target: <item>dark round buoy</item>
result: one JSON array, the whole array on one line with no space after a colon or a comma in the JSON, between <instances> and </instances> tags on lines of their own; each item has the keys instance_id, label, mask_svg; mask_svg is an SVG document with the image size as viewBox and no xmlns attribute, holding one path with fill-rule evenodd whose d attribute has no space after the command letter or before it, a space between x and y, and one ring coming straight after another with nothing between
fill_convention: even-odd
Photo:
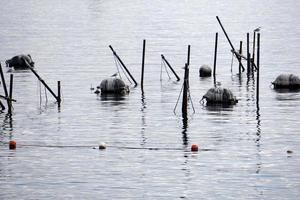
<instances>
[{"instance_id":1,"label":"dark round buoy","mask_svg":"<svg viewBox=\"0 0 300 200\"><path fill-rule=\"evenodd\" d=\"M104 94L110 94L108 93L117 94L125 94L129 93L129 88L124 82L124 81L118 78L110 78L102 80L102 81L100 85L101 93Z\"/></svg>"},{"instance_id":2,"label":"dark round buoy","mask_svg":"<svg viewBox=\"0 0 300 200\"><path fill-rule=\"evenodd\" d=\"M274 89L299 89L300 87L300 81L299 77L293 74L282 74L278 76L272 84L274 85Z\"/></svg>"},{"instance_id":3,"label":"dark round buoy","mask_svg":"<svg viewBox=\"0 0 300 200\"><path fill-rule=\"evenodd\" d=\"M199 70L199 76L202 77L210 77L212 73L212 70L210 66L206 65L202 65Z\"/></svg>"},{"instance_id":4,"label":"dark round buoy","mask_svg":"<svg viewBox=\"0 0 300 200\"><path fill-rule=\"evenodd\" d=\"M34 63L30 55L31 54L26 55L23 54L15 56L10 59L6 60L6 66L11 68L14 67L14 69L27 69L29 68L27 64L26 65L25 61L32 67L34 67Z\"/></svg>"},{"instance_id":5,"label":"dark round buoy","mask_svg":"<svg viewBox=\"0 0 300 200\"><path fill-rule=\"evenodd\" d=\"M198 150L198 145L196 144L192 144L191 149L192 152L197 152Z\"/></svg>"},{"instance_id":6,"label":"dark round buoy","mask_svg":"<svg viewBox=\"0 0 300 200\"><path fill-rule=\"evenodd\" d=\"M203 97L202 99L205 99L208 105L220 104L227 105L235 105L238 101L231 91L228 89L220 87L217 87L209 89Z\"/></svg>"},{"instance_id":7,"label":"dark round buoy","mask_svg":"<svg viewBox=\"0 0 300 200\"><path fill-rule=\"evenodd\" d=\"M9 149L13 150L16 149L16 141L12 140L13 141L9 141Z\"/></svg>"}]
</instances>

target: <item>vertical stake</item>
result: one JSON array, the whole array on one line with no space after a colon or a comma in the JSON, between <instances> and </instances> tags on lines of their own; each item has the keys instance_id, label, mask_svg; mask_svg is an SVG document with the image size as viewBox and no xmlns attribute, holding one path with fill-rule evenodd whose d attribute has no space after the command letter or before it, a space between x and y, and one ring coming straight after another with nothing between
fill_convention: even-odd
<instances>
[{"instance_id":1,"label":"vertical stake","mask_svg":"<svg viewBox=\"0 0 300 200\"><path fill-rule=\"evenodd\" d=\"M59 80L57 83L58 88L58 92L57 97L58 107L60 107L61 103L61 83Z\"/></svg>"},{"instance_id":2,"label":"vertical stake","mask_svg":"<svg viewBox=\"0 0 300 200\"><path fill-rule=\"evenodd\" d=\"M260 70L260 33L258 33L257 36L257 65L256 63L257 69L257 105L259 102L259 78L260 72L259 74Z\"/></svg>"},{"instance_id":3,"label":"vertical stake","mask_svg":"<svg viewBox=\"0 0 300 200\"><path fill-rule=\"evenodd\" d=\"M13 85L13 74L10 74L10 81L9 96L9 100L10 98L8 109L8 113L11 114L12 108L11 110L12 106L12 99Z\"/></svg>"},{"instance_id":4,"label":"vertical stake","mask_svg":"<svg viewBox=\"0 0 300 200\"><path fill-rule=\"evenodd\" d=\"M216 68L217 54L218 38L218 32L216 32L215 37L215 44L214 59L214 63L213 74L215 80L216 71Z\"/></svg>"},{"instance_id":5,"label":"vertical stake","mask_svg":"<svg viewBox=\"0 0 300 200\"><path fill-rule=\"evenodd\" d=\"M146 41L144 38L143 43L143 48L142 61L142 65L141 80L141 88L143 91L143 87L144 73L144 67L145 55L145 51Z\"/></svg>"},{"instance_id":6,"label":"vertical stake","mask_svg":"<svg viewBox=\"0 0 300 200\"><path fill-rule=\"evenodd\" d=\"M250 61L249 46L249 33L247 33L247 73L249 76L250 72Z\"/></svg>"},{"instance_id":7,"label":"vertical stake","mask_svg":"<svg viewBox=\"0 0 300 200\"><path fill-rule=\"evenodd\" d=\"M0 62L0 71L2 83L5 95L5 96L7 99L7 106L10 107L10 100L8 98L8 93L5 80L1 64Z\"/></svg>"},{"instance_id":8,"label":"vertical stake","mask_svg":"<svg viewBox=\"0 0 300 200\"><path fill-rule=\"evenodd\" d=\"M251 66L252 70L253 71L255 60L255 51L256 37L256 33L257 32L253 31L253 47L252 58L252 62Z\"/></svg>"},{"instance_id":9,"label":"vertical stake","mask_svg":"<svg viewBox=\"0 0 300 200\"><path fill-rule=\"evenodd\" d=\"M185 116L187 115L187 111L188 97L188 89L189 85L188 81L189 75L189 67L187 63L185 65L184 80L183 91L182 108L182 115Z\"/></svg>"},{"instance_id":10,"label":"vertical stake","mask_svg":"<svg viewBox=\"0 0 300 200\"><path fill-rule=\"evenodd\" d=\"M188 45L188 49L187 60L187 65L189 68L190 62L190 45Z\"/></svg>"},{"instance_id":11,"label":"vertical stake","mask_svg":"<svg viewBox=\"0 0 300 200\"><path fill-rule=\"evenodd\" d=\"M240 41L240 45L239 54L242 55L242 41ZM241 70L242 64L240 61L239 66L239 74L241 74ZM240 55L240 59L241 61L241 57Z\"/></svg>"}]
</instances>

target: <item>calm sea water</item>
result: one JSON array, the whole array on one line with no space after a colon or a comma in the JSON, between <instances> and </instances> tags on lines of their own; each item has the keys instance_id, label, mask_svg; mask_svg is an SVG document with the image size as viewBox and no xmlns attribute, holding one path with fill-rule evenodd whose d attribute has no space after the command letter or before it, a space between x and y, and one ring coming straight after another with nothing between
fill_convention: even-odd
<instances>
[{"instance_id":1,"label":"calm sea water","mask_svg":"<svg viewBox=\"0 0 300 200\"><path fill-rule=\"evenodd\" d=\"M11 117L4 112L0 114L0 199L298 199L300 194L300 121L300 93L290 92L279 93L270 88L270 84L280 73L292 73L300 75L298 56L300 52L300 2L295 0L281 1L237 1L179 0L167 1L73 0L47 0L41 1L1 0L0 5L0 59L8 83L10 73L14 73L14 109ZM234 60L232 73L230 47L216 20L218 14L234 45L238 47L240 39L246 43L246 32L252 33L256 27L261 26L261 69L259 110L256 103L256 79L247 79L246 73L238 76L238 64ZM102 99L89 90L117 71L112 54L107 45L112 45L139 83L140 79L143 38L147 40L144 91L143 95L139 86L134 88L132 84L130 94L121 99ZM202 64L213 65L214 40L215 32L219 32L219 46L217 66L217 80L224 87L230 88L240 101L233 108L208 108L198 103L206 91L213 86L213 79L199 79L198 70ZM182 78L188 43L191 47L190 86L195 113L190 108L187 122L182 120L179 107L174 115L173 111L182 86L182 81L169 80L165 71L160 82L161 63L160 54L164 55ZM47 102L44 90L30 71L19 72L6 69L4 60L21 53L30 54L36 64L36 69L43 79L56 91L58 79L62 82L63 101L60 110L51 95L47 92ZM9 150L7 142L12 139L17 141L17 150ZM100 142L106 142L108 146L103 152L96 149ZM192 154L189 149L194 143L199 145L200 151ZM287 150L292 150L293 154L287 154Z\"/></svg>"}]
</instances>

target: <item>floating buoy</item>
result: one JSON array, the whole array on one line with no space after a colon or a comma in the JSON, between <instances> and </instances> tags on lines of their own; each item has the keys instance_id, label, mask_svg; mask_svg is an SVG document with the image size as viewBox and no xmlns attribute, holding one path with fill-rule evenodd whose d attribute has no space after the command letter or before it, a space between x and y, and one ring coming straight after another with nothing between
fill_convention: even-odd
<instances>
[{"instance_id":1,"label":"floating buoy","mask_svg":"<svg viewBox=\"0 0 300 200\"><path fill-rule=\"evenodd\" d=\"M9 149L14 150L12 149L16 149L16 141L12 140L10 141L9 142Z\"/></svg>"},{"instance_id":2,"label":"floating buoy","mask_svg":"<svg viewBox=\"0 0 300 200\"><path fill-rule=\"evenodd\" d=\"M196 144L192 144L191 149L192 152L197 152L198 150L198 145Z\"/></svg>"},{"instance_id":3,"label":"floating buoy","mask_svg":"<svg viewBox=\"0 0 300 200\"><path fill-rule=\"evenodd\" d=\"M206 65L202 65L199 70L199 76L202 77L210 77L212 72L212 70L210 66Z\"/></svg>"},{"instance_id":4,"label":"floating buoy","mask_svg":"<svg viewBox=\"0 0 300 200\"><path fill-rule=\"evenodd\" d=\"M287 150L288 155L289 154L292 154L294 152L291 150Z\"/></svg>"},{"instance_id":5,"label":"floating buoy","mask_svg":"<svg viewBox=\"0 0 300 200\"><path fill-rule=\"evenodd\" d=\"M129 93L129 88L124 82L124 81L118 78L110 78L102 80L102 81L100 85L100 89L102 94L106 94L110 93L115 94L125 94Z\"/></svg>"},{"instance_id":6,"label":"floating buoy","mask_svg":"<svg viewBox=\"0 0 300 200\"><path fill-rule=\"evenodd\" d=\"M238 101L231 91L228 89L220 87L217 87L209 89L203 97L201 101L204 99L206 100L207 104L212 105L216 104L231 105L235 105Z\"/></svg>"},{"instance_id":7,"label":"floating buoy","mask_svg":"<svg viewBox=\"0 0 300 200\"><path fill-rule=\"evenodd\" d=\"M103 150L106 149L107 146L105 142L103 142L99 144L99 149Z\"/></svg>"},{"instance_id":8,"label":"floating buoy","mask_svg":"<svg viewBox=\"0 0 300 200\"><path fill-rule=\"evenodd\" d=\"M299 77L293 74L282 74L278 76L272 84L274 85L274 89L299 89L300 87L300 81Z\"/></svg>"},{"instance_id":9,"label":"floating buoy","mask_svg":"<svg viewBox=\"0 0 300 200\"><path fill-rule=\"evenodd\" d=\"M14 67L14 69L28 69L28 67L26 63L23 61L25 60L32 66L30 67L34 67L34 63L30 55L31 54L26 55L23 54L15 56L10 59L6 60L6 66L11 68Z\"/></svg>"}]
</instances>

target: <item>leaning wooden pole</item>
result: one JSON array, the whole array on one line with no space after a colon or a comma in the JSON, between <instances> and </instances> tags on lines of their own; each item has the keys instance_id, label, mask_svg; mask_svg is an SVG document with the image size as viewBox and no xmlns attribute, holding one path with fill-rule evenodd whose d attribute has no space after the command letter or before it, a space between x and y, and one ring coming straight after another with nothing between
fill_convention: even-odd
<instances>
[{"instance_id":1,"label":"leaning wooden pole","mask_svg":"<svg viewBox=\"0 0 300 200\"><path fill-rule=\"evenodd\" d=\"M115 57L116 55L116 57L122 66L128 74L135 84L136 87L138 85L136 81L127 68L123 62L114 50L110 44L109 47L112 51L114 55Z\"/></svg>"},{"instance_id":2,"label":"leaning wooden pole","mask_svg":"<svg viewBox=\"0 0 300 200\"><path fill-rule=\"evenodd\" d=\"M167 65L173 73L177 79L178 82L180 79L178 75L177 75L175 71L170 64L166 59L162 53L161 56L162 59Z\"/></svg>"},{"instance_id":3,"label":"leaning wooden pole","mask_svg":"<svg viewBox=\"0 0 300 200\"><path fill-rule=\"evenodd\" d=\"M13 74L10 74L10 82L9 95L9 99L11 100L12 99L13 87ZM9 101L10 104L8 108L8 113L11 114L12 110L12 102L13 101Z\"/></svg>"},{"instance_id":4,"label":"leaning wooden pole","mask_svg":"<svg viewBox=\"0 0 300 200\"><path fill-rule=\"evenodd\" d=\"M240 45L239 54L242 55L242 41L240 41ZM239 74L241 74L241 66L242 68L241 63L240 61L239 68Z\"/></svg>"},{"instance_id":5,"label":"leaning wooden pole","mask_svg":"<svg viewBox=\"0 0 300 200\"><path fill-rule=\"evenodd\" d=\"M218 32L216 32L215 39L215 46L214 57L214 61L213 76L215 80L216 71L216 67L217 55L218 39Z\"/></svg>"},{"instance_id":6,"label":"leaning wooden pole","mask_svg":"<svg viewBox=\"0 0 300 200\"><path fill-rule=\"evenodd\" d=\"M8 97L8 93L6 84L3 71L2 69L1 62L0 65L0 69L1 79L4 91L4 92L6 98L7 102L8 109L9 108L11 104L9 98Z\"/></svg>"},{"instance_id":7,"label":"leaning wooden pole","mask_svg":"<svg viewBox=\"0 0 300 200\"><path fill-rule=\"evenodd\" d=\"M59 98L58 97L45 82L38 74L28 62L24 59L23 60L24 62L28 67L34 74L38 79L46 88L53 96L56 100L58 102L59 102Z\"/></svg>"},{"instance_id":8,"label":"leaning wooden pole","mask_svg":"<svg viewBox=\"0 0 300 200\"><path fill-rule=\"evenodd\" d=\"M235 55L237 59L243 70L243 71L245 70L243 66L241 61L241 57L239 56L235 50L235 49L228 36L218 16L216 16L217 20L218 20L219 24L221 27L231 47L233 52Z\"/></svg>"},{"instance_id":9,"label":"leaning wooden pole","mask_svg":"<svg viewBox=\"0 0 300 200\"><path fill-rule=\"evenodd\" d=\"M182 108L182 115L185 116L187 115L188 99L188 95L189 83L188 78L189 80L189 68L188 64L185 64L184 80L183 87L183 91Z\"/></svg>"},{"instance_id":10,"label":"leaning wooden pole","mask_svg":"<svg viewBox=\"0 0 300 200\"><path fill-rule=\"evenodd\" d=\"M143 90L144 75L144 67L145 57L145 53L146 41L144 38L143 43L143 48L142 61L142 65L141 80L141 89Z\"/></svg>"},{"instance_id":11,"label":"leaning wooden pole","mask_svg":"<svg viewBox=\"0 0 300 200\"><path fill-rule=\"evenodd\" d=\"M257 36L257 64L256 62L257 70L257 92L256 96L257 94L257 104L259 101L259 83L260 67L260 33L258 33Z\"/></svg>"}]
</instances>

